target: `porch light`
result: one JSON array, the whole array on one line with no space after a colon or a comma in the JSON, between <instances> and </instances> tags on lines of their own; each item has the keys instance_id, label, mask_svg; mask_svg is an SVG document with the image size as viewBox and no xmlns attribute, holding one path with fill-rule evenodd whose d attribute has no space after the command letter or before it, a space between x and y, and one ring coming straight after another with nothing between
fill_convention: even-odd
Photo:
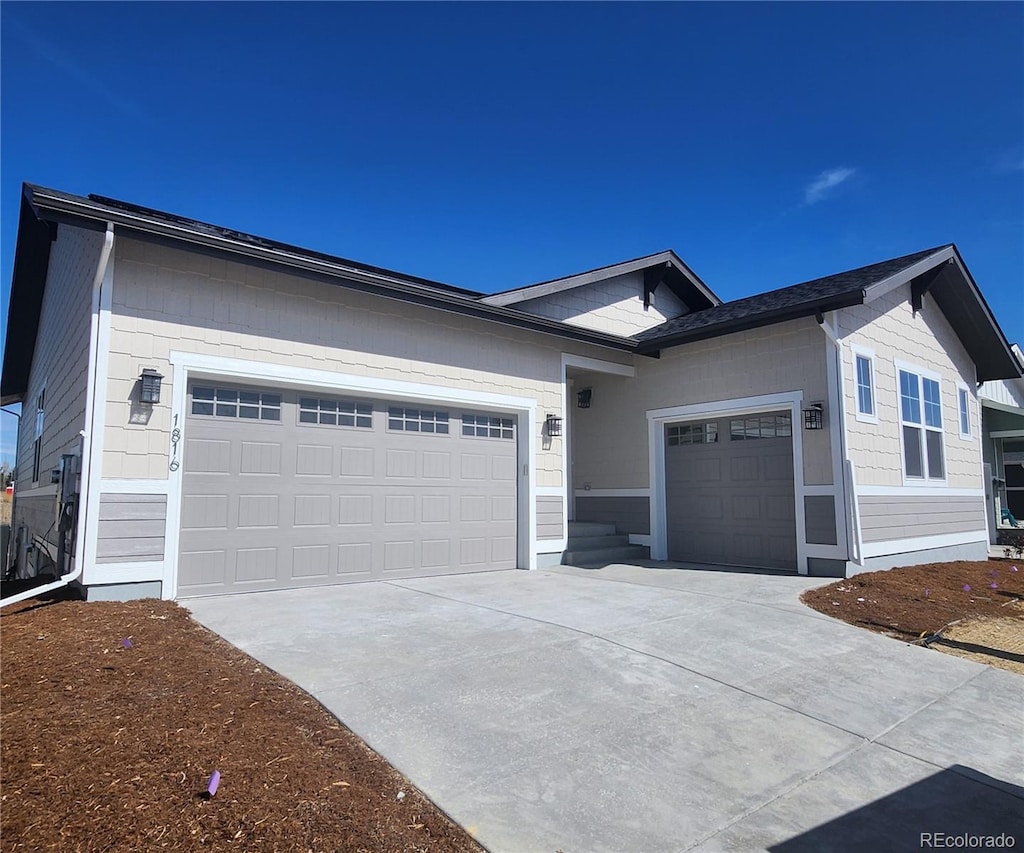
<instances>
[{"instance_id":1,"label":"porch light","mask_svg":"<svg viewBox=\"0 0 1024 853\"><path fill-rule=\"evenodd\" d=\"M551 436L560 436L562 433L562 418L555 414L550 413L546 415L544 426L546 435Z\"/></svg>"},{"instance_id":2,"label":"porch light","mask_svg":"<svg viewBox=\"0 0 1024 853\"><path fill-rule=\"evenodd\" d=\"M804 430L819 430L823 429L823 404L819 402L811 403L809 407L802 410Z\"/></svg>"},{"instance_id":3,"label":"porch light","mask_svg":"<svg viewBox=\"0 0 1024 853\"><path fill-rule=\"evenodd\" d=\"M577 402L578 408L591 408L592 392L592 388L585 388L577 392Z\"/></svg>"},{"instance_id":4,"label":"porch light","mask_svg":"<svg viewBox=\"0 0 1024 853\"><path fill-rule=\"evenodd\" d=\"M140 402L148 404L155 404L160 402L160 397L161 381L163 376L153 369L147 368L142 371L141 378Z\"/></svg>"}]
</instances>

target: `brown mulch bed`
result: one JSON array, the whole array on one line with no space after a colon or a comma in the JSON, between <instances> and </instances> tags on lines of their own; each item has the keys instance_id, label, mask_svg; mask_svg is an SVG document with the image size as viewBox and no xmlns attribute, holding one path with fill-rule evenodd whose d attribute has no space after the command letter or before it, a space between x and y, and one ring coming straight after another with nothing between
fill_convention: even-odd
<instances>
[{"instance_id":1,"label":"brown mulch bed","mask_svg":"<svg viewBox=\"0 0 1024 853\"><path fill-rule=\"evenodd\" d=\"M305 693L191 620L187 612L170 602L148 600L123 603L31 602L7 607L0 616L0 660L2 664L0 836L3 850L119 851L164 850L304 851L480 851L479 846L403 777ZM212 797L207 791L214 770L220 773L219 787Z\"/></svg>"},{"instance_id":2,"label":"brown mulch bed","mask_svg":"<svg viewBox=\"0 0 1024 853\"><path fill-rule=\"evenodd\" d=\"M815 610L861 627L912 642L922 642L934 648L1018 672L1024 673L1024 561L990 560L929 564L860 574L803 593L801 600Z\"/></svg>"}]
</instances>

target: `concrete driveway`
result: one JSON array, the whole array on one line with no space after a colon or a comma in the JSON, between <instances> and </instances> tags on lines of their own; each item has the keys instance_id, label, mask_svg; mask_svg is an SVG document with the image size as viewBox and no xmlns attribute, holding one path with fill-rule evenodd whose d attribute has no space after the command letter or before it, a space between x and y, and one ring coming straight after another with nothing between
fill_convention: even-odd
<instances>
[{"instance_id":1,"label":"concrete driveway","mask_svg":"<svg viewBox=\"0 0 1024 853\"><path fill-rule=\"evenodd\" d=\"M509 571L202 599L185 602L197 620L311 693L492 851L847 851L927 850L921 834L1011 835L1024 846L1024 677L880 637L819 615L799 604L798 595L820 579L612 565L598 570Z\"/></svg>"}]
</instances>

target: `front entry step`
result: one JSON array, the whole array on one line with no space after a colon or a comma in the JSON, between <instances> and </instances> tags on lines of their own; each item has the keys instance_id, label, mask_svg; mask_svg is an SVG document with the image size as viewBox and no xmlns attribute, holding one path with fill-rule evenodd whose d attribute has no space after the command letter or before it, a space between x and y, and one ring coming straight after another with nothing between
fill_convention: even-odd
<instances>
[{"instance_id":1,"label":"front entry step","mask_svg":"<svg viewBox=\"0 0 1024 853\"><path fill-rule=\"evenodd\" d=\"M605 565L616 562L628 562L647 558L650 550L643 546L629 544L629 536L616 533L615 524L597 522L571 521L568 526L567 550L563 554L562 563L566 565L579 566Z\"/></svg>"}]
</instances>

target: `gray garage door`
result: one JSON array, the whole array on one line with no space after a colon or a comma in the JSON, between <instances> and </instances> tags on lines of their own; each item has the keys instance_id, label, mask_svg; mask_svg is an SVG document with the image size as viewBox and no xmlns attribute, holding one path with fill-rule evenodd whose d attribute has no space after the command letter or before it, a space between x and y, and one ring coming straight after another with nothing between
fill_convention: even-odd
<instances>
[{"instance_id":1,"label":"gray garage door","mask_svg":"<svg viewBox=\"0 0 1024 853\"><path fill-rule=\"evenodd\" d=\"M198 382L189 390L183 465L183 489L178 577L179 597L508 568L516 567L517 457L514 418L497 413L276 389Z\"/></svg>"},{"instance_id":2,"label":"gray garage door","mask_svg":"<svg viewBox=\"0 0 1024 853\"><path fill-rule=\"evenodd\" d=\"M797 568L791 416L786 412L667 425L666 430L666 487L668 556L674 560L734 565L791 569Z\"/></svg>"}]
</instances>

